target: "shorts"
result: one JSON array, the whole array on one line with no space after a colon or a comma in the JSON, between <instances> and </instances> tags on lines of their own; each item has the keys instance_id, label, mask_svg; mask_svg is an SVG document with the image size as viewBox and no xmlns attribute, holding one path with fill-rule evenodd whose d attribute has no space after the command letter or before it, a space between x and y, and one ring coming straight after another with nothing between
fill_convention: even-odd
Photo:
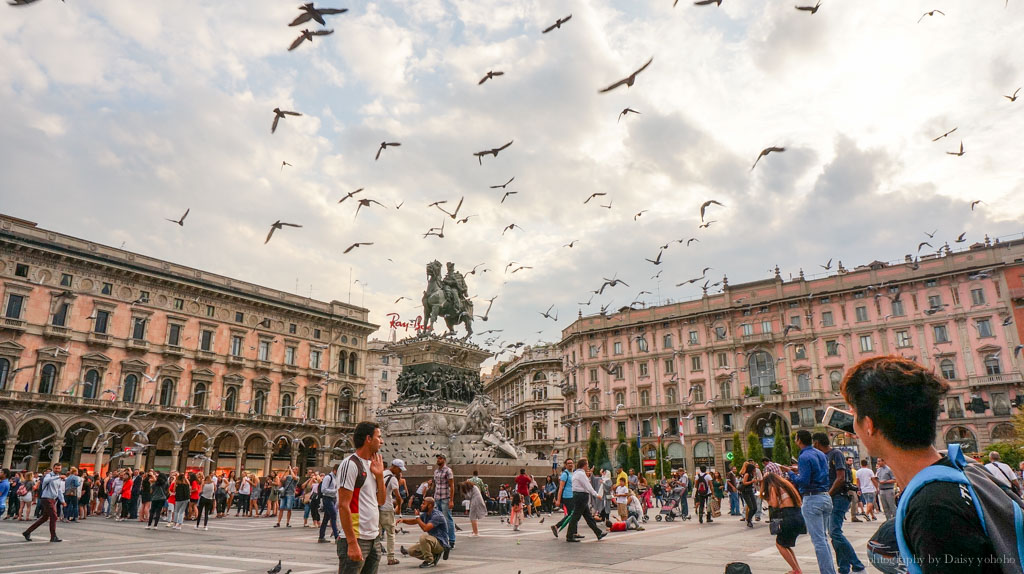
<instances>
[{"instance_id":1,"label":"shorts","mask_svg":"<svg viewBox=\"0 0 1024 574\"><path fill-rule=\"evenodd\" d=\"M799 508L788 507L779 509L774 512L774 519L782 519L782 526L780 531L776 538L776 543L780 546L786 548L793 548L799 535L807 533L806 526Z\"/></svg>"},{"instance_id":2,"label":"shorts","mask_svg":"<svg viewBox=\"0 0 1024 574\"><path fill-rule=\"evenodd\" d=\"M294 505L295 497L290 495L282 495L280 498L281 503L280 505L282 510L289 510L293 509Z\"/></svg>"},{"instance_id":3,"label":"shorts","mask_svg":"<svg viewBox=\"0 0 1024 574\"><path fill-rule=\"evenodd\" d=\"M862 492L861 494L862 498L862 502L865 504L872 504L876 502L876 492Z\"/></svg>"}]
</instances>

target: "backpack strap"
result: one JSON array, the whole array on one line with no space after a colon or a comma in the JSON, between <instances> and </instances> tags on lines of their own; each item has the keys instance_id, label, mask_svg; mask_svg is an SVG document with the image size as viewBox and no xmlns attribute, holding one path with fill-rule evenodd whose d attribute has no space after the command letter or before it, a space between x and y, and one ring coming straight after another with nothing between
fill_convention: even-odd
<instances>
[{"instance_id":1,"label":"backpack strap","mask_svg":"<svg viewBox=\"0 0 1024 574\"><path fill-rule=\"evenodd\" d=\"M365 482L367 477L366 470L361 459L356 455L354 454L349 456L348 462L353 462L356 466L358 471L353 490L357 490L361 488Z\"/></svg>"}]
</instances>

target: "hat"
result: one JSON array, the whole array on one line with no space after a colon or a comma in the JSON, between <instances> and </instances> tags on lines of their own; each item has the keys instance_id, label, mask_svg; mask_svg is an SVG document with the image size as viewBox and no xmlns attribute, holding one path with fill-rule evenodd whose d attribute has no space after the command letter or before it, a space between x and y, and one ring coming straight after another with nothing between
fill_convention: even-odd
<instances>
[{"instance_id":1,"label":"hat","mask_svg":"<svg viewBox=\"0 0 1024 574\"><path fill-rule=\"evenodd\" d=\"M404 461L401 460L396 458L391 462L391 466L399 468L401 471L406 472L407 470Z\"/></svg>"}]
</instances>

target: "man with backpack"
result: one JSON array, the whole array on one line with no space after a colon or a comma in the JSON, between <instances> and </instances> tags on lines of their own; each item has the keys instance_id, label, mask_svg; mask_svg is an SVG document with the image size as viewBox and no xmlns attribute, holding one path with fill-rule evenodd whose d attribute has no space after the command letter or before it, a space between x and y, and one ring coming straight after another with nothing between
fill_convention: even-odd
<instances>
[{"instance_id":1,"label":"man with backpack","mask_svg":"<svg viewBox=\"0 0 1024 574\"><path fill-rule=\"evenodd\" d=\"M379 424L370 422L360 422L353 431L353 444L356 448L355 453L346 458L339 466L337 472L339 519L342 526L342 534L336 542L339 559L339 574L376 574L380 557L378 539L380 532L379 507L385 503L384 464L379 451L382 442Z\"/></svg>"},{"instance_id":2,"label":"man with backpack","mask_svg":"<svg viewBox=\"0 0 1024 574\"><path fill-rule=\"evenodd\" d=\"M326 528L330 523L333 538L337 539L339 535L337 525L337 502L338 484L336 474L339 466L336 464L332 467L331 472L326 473L319 485L319 499L318 503L322 504L323 510L323 516L320 522L318 543L326 543Z\"/></svg>"},{"instance_id":3,"label":"man with backpack","mask_svg":"<svg viewBox=\"0 0 1024 574\"><path fill-rule=\"evenodd\" d=\"M713 523L711 506L707 502L712 492L712 478L706 471L706 466L703 465L699 467L699 471L695 476L694 482L695 504L699 522L703 524L705 511L707 516L707 523Z\"/></svg>"},{"instance_id":4,"label":"man with backpack","mask_svg":"<svg viewBox=\"0 0 1024 574\"><path fill-rule=\"evenodd\" d=\"M997 484L1006 491L1011 491L1019 496L1021 495L1021 483L1010 467L1004 463L1000 462L1000 453L996 451L992 451L989 455L989 463L985 464L985 468L993 475Z\"/></svg>"},{"instance_id":5,"label":"man with backpack","mask_svg":"<svg viewBox=\"0 0 1024 574\"><path fill-rule=\"evenodd\" d=\"M885 458L899 484L904 485L895 520L896 536L901 557L911 574L955 573L959 574L1020 573L1023 568L1018 545L1024 502L999 488L988 471L979 465L966 463L959 444L948 444L948 456L941 454L933 447L941 398L950 388L931 371L913 361L897 356L882 356L861 361L850 370L841 383L842 394L852 409L856 434L872 456Z\"/></svg>"}]
</instances>

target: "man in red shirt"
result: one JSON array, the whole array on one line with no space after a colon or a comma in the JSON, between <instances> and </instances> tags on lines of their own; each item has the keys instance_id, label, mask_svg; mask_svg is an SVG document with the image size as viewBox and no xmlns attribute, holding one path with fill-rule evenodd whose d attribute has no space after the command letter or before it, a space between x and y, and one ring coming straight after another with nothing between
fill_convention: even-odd
<instances>
[{"instance_id":1,"label":"man in red shirt","mask_svg":"<svg viewBox=\"0 0 1024 574\"><path fill-rule=\"evenodd\" d=\"M532 477L526 474L525 469L520 469L519 474L515 479L517 493L519 493L524 505L524 508L529 508L531 513L533 505L529 503L530 499L530 485L533 481Z\"/></svg>"}]
</instances>

